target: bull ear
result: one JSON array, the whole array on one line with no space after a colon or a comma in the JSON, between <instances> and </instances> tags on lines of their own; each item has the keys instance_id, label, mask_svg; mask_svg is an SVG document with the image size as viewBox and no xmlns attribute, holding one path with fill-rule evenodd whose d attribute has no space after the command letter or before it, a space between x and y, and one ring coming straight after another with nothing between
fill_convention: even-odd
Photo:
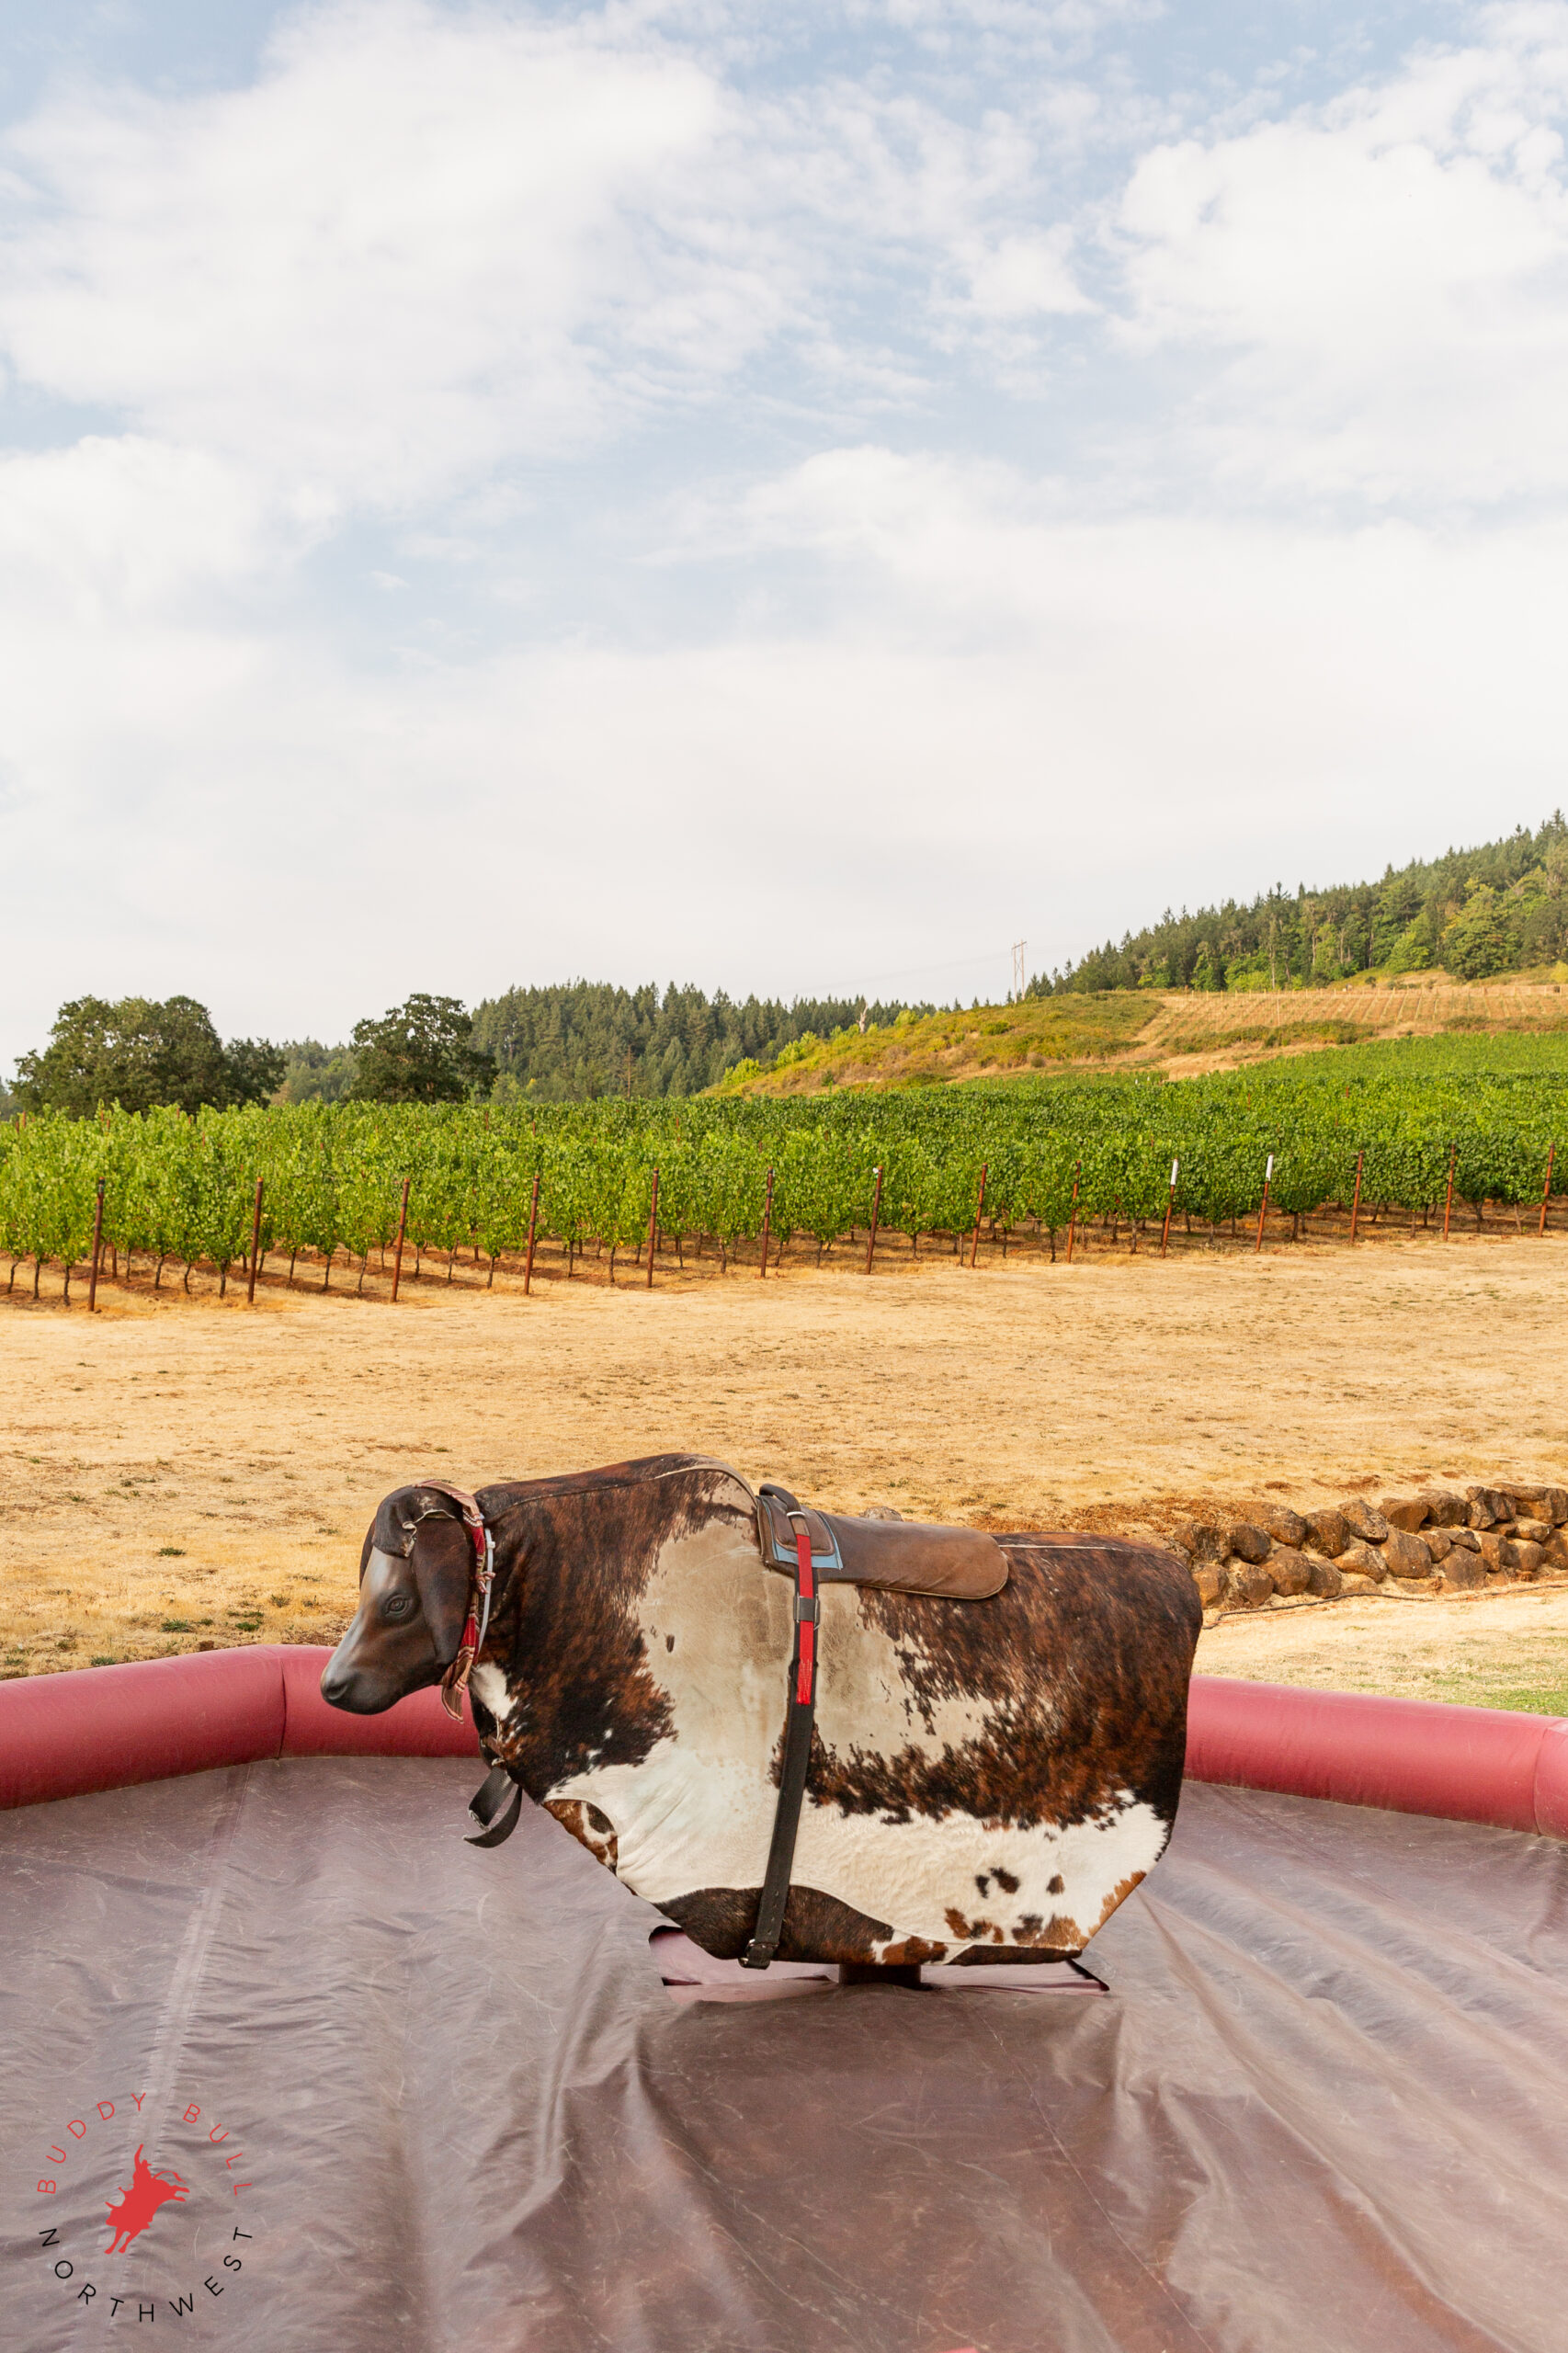
<instances>
[{"instance_id":1,"label":"bull ear","mask_svg":"<svg viewBox=\"0 0 1568 2353\"><path fill-rule=\"evenodd\" d=\"M458 1520L433 1517L420 1524L411 1554L424 1620L432 1640L438 1663L444 1667L456 1658L467 1613L473 1553L466 1528Z\"/></svg>"}]
</instances>

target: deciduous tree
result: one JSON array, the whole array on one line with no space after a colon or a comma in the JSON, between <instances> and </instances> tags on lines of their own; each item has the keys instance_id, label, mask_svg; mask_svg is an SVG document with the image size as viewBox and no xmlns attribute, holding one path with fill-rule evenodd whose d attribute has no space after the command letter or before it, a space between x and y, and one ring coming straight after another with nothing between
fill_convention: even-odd
<instances>
[{"instance_id":1,"label":"deciduous tree","mask_svg":"<svg viewBox=\"0 0 1568 2353\"><path fill-rule=\"evenodd\" d=\"M20 1107L31 1110L52 1108L81 1118L116 1102L128 1112L173 1105L188 1113L267 1099L280 1083L284 1060L279 1051L262 1040L242 1040L225 1051L206 1007L188 996L176 995L161 1002L135 996L111 1002L88 995L62 1006L46 1049L19 1058L16 1093Z\"/></svg>"},{"instance_id":2,"label":"deciduous tree","mask_svg":"<svg viewBox=\"0 0 1568 2353\"><path fill-rule=\"evenodd\" d=\"M363 1019L355 1026L351 1040L358 1069L349 1099L374 1102L460 1102L494 1074L489 1057L473 1050L472 1020L459 999L417 993L377 1020Z\"/></svg>"}]
</instances>

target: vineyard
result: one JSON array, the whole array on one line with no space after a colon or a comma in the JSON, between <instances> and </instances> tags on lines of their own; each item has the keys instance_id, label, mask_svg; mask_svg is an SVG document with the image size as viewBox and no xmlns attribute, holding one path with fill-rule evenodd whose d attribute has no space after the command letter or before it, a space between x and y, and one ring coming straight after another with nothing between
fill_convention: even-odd
<instances>
[{"instance_id":1,"label":"vineyard","mask_svg":"<svg viewBox=\"0 0 1568 2353\"><path fill-rule=\"evenodd\" d=\"M589 1245L608 1261L654 1248L677 1259L710 1249L726 1267L736 1250L822 1254L852 1235L954 1248L977 1230L991 1244L1026 1232L1051 1251L1172 1229L1183 1242L1250 1232L1267 1205L1276 1235L1324 1209L1354 1210L1365 1230L1396 1216L1480 1223L1483 1204L1543 1212L1568 1132L1568 1072L1545 1042L1485 1040L1473 1045L1366 1047L1173 1085L1136 1076L787 1099L613 1100L529 1108L319 1105L28 1119L0 1130L0 1242L17 1269L56 1262L70 1275L90 1256L100 1197L103 1261L164 1283L167 1267L210 1267L222 1290L250 1256L253 1233L272 1275L306 1256L324 1285L358 1279L402 1239L410 1274L477 1262L494 1269L549 1247L570 1275Z\"/></svg>"}]
</instances>

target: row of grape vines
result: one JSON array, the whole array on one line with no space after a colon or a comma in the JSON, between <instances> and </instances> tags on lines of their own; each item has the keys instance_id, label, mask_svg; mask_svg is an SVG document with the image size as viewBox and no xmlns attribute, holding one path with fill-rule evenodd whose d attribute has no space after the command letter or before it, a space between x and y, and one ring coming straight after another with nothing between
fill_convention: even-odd
<instances>
[{"instance_id":1,"label":"row of grape vines","mask_svg":"<svg viewBox=\"0 0 1568 2353\"><path fill-rule=\"evenodd\" d=\"M823 1246L868 1225L876 1202L884 1232L957 1237L975 1223L983 1182L983 1228L1000 1235L1026 1225L1056 1237L1074 1218L1160 1221L1172 1199L1178 1217L1213 1229L1258 1212L1267 1175L1270 1205L1296 1216L1351 1200L1358 1167L1364 1214L1471 1203L1538 1204L1568 1126L1568 1076L1555 1072L1342 1077L1283 1064L1264 1072L1166 1084L1152 1079L766 1100L613 1101L527 1108L339 1105L27 1119L0 1129L0 1246L18 1264L81 1264L89 1250L100 1179L105 1248L156 1262L210 1266L222 1281L249 1251L257 1179L262 1180L262 1250L366 1263L393 1241L408 1179L407 1246L414 1256L474 1249L494 1263L524 1249L537 1194L537 1231L572 1256L587 1243L611 1252L638 1247L647 1232L655 1169L659 1236L709 1241L723 1255L768 1226L777 1245L805 1237Z\"/></svg>"}]
</instances>

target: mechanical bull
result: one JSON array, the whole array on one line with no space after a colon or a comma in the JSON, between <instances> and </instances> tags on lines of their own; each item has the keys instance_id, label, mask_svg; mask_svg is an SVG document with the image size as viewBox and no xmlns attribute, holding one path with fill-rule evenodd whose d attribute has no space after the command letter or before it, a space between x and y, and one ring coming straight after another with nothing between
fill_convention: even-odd
<instances>
[{"instance_id":1,"label":"mechanical bull","mask_svg":"<svg viewBox=\"0 0 1568 2353\"><path fill-rule=\"evenodd\" d=\"M673 1454L574 1475L462 1492L425 1482L385 1499L364 1541L359 1608L322 1677L331 1704L369 1714L436 1682L455 1710L464 1682L491 1777L475 1802L487 1844L504 1836L525 1791L622 1880L711 1954L765 1967L771 1958L884 1966L1058 1961L1074 1956L1160 1858L1171 1835L1182 1779L1187 1688L1201 1611L1191 1575L1176 1557L1152 1546L1078 1535L1001 1535L803 1512L781 1489L753 1490L722 1462Z\"/></svg>"}]
</instances>

